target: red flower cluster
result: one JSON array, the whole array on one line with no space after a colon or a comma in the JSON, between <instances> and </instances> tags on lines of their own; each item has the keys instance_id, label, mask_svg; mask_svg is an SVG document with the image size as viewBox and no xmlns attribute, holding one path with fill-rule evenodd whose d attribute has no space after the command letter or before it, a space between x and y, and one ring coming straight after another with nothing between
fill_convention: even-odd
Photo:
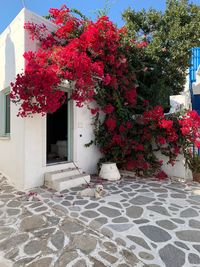
<instances>
[{"instance_id":1,"label":"red flower cluster","mask_svg":"<svg viewBox=\"0 0 200 267\"><path fill-rule=\"evenodd\" d=\"M166 120L164 119L160 121L160 128L162 128L168 130L168 131L172 129L173 125L173 121L169 120Z\"/></svg>"},{"instance_id":2,"label":"red flower cluster","mask_svg":"<svg viewBox=\"0 0 200 267\"><path fill-rule=\"evenodd\" d=\"M108 113L112 113L114 110L114 106L113 108L112 103L111 105L110 103L106 105L103 110L104 112L110 114Z\"/></svg>"},{"instance_id":3,"label":"red flower cluster","mask_svg":"<svg viewBox=\"0 0 200 267\"><path fill-rule=\"evenodd\" d=\"M128 103L132 106L136 104L136 91L134 86L135 80L134 76L128 75L129 69L126 56L122 52L120 40L121 32L106 16L100 17L96 22L81 20L72 15L69 9L65 5L58 9L49 9L51 21L58 26L57 30L53 33L49 33L44 25L39 25L32 23L26 23L25 27L30 33L32 39L36 39L40 41L41 47L36 53L29 52L24 55L27 62L25 72L17 76L16 81L12 86L11 100L16 103L20 102L21 104L19 115L26 116L32 113L38 113L53 112L61 106L63 102L63 93L57 89L62 80L74 81L75 85L72 93L72 97L76 102L79 107L86 101L93 101L96 92L95 87L109 87L120 88L124 93ZM110 113L115 109L109 106L104 108L105 113Z\"/></svg>"},{"instance_id":4,"label":"red flower cluster","mask_svg":"<svg viewBox=\"0 0 200 267\"><path fill-rule=\"evenodd\" d=\"M189 111L184 115L170 115L169 118L165 118L162 108L156 107L151 110L144 113L144 118L146 130L144 131L151 131L151 135L153 136L156 143L163 153L169 155L169 163L173 165L174 161L178 154L182 151L187 158L188 148L194 144L198 149L200 146L200 117L196 111Z\"/></svg>"},{"instance_id":5,"label":"red flower cluster","mask_svg":"<svg viewBox=\"0 0 200 267\"><path fill-rule=\"evenodd\" d=\"M110 118L107 119L105 123L109 131L114 131L117 125L116 120L110 117Z\"/></svg>"},{"instance_id":6,"label":"red flower cluster","mask_svg":"<svg viewBox=\"0 0 200 267\"><path fill-rule=\"evenodd\" d=\"M125 98L129 104L135 106L136 104L136 88L134 88L136 87L132 88L129 90L125 91Z\"/></svg>"},{"instance_id":7,"label":"red flower cluster","mask_svg":"<svg viewBox=\"0 0 200 267\"><path fill-rule=\"evenodd\" d=\"M152 109L144 112L143 116L145 124L146 123L157 121L161 121L159 120L164 119L164 112L162 107L161 106L157 106Z\"/></svg>"},{"instance_id":8,"label":"red flower cluster","mask_svg":"<svg viewBox=\"0 0 200 267\"><path fill-rule=\"evenodd\" d=\"M200 121L200 117L196 111L192 110L193 111L188 111L184 116L180 118L179 123L181 132L184 137L188 139L191 143L195 143L196 147L200 148L200 134L199 129Z\"/></svg>"},{"instance_id":9,"label":"red flower cluster","mask_svg":"<svg viewBox=\"0 0 200 267\"><path fill-rule=\"evenodd\" d=\"M155 177L159 180L164 180L169 177L167 175L164 171L159 171L156 175L155 173Z\"/></svg>"},{"instance_id":10,"label":"red flower cluster","mask_svg":"<svg viewBox=\"0 0 200 267\"><path fill-rule=\"evenodd\" d=\"M167 175L162 171L160 169L162 163L158 161L153 153L152 144L155 144L155 150L160 149L160 151L169 157L169 164L174 165L176 158L181 151L186 157L188 152L188 148L193 144L200 148L200 134L199 130L200 126L200 116L194 111L189 111L184 115L176 115L165 116L162 107L158 106L150 110L146 111L138 117L136 116L134 120L126 122L120 121L117 117L113 117L115 113L105 121L106 129L107 130L106 135L109 136L101 149L107 156L112 154L111 159L123 164L121 165L128 170L140 170L144 173L154 169L156 178L160 180L166 179Z\"/></svg>"},{"instance_id":11,"label":"red flower cluster","mask_svg":"<svg viewBox=\"0 0 200 267\"><path fill-rule=\"evenodd\" d=\"M47 62L41 58L37 58L33 52L28 52L24 55L28 62L25 72L26 73L17 75L16 82L15 84L11 83L12 89L10 96L11 100L16 103L21 102L21 107L19 111L19 115L23 117L36 113L41 113L43 114L47 112L54 112L63 104L65 100L65 96L63 91L58 91L56 89L60 83L60 79L52 69L47 68Z\"/></svg>"}]
</instances>

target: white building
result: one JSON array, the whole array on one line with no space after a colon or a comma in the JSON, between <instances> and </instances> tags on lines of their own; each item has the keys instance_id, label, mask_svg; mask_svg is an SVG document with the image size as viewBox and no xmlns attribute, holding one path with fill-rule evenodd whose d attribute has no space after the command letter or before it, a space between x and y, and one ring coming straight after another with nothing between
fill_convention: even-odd
<instances>
[{"instance_id":1,"label":"white building","mask_svg":"<svg viewBox=\"0 0 200 267\"><path fill-rule=\"evenodd\" d=\"M0 171L8 177L19 189L27 189L42 185L44 182L44 174L49 172L69 169L77 166L85 172L90 173L96 173L96 165L100 155L97 148L93 146L87 148L83 145L90 142L93 137L92 123L90 112L85 108L77 108L73 102L64 104L55 114L49 114L43 117L40 115L34 115L33 118L21 118L17 117L19 107L9 101L10 82L14 81L17 74L22 72L24 68L25 62L23 55L25 51L36 49L36 44L30 39L29 34L24 28L24 23L29 21L39 24L44 23L50 31L55 30L55 25L41 17L24 8L0 36L0 57L1 61L0 68ZM65 177L63 173L59 177ZM85 176L86 181L89 178Z\"/></svg>"},{"instance_id":2,"label":"white building","mask_svg":"<svg viewBox=\"0 0 200 267\"><path fill-rule=\"evenodd\" d=\"M35 51L37 47L37 43L31 40L28 33L24 28L24 22L33 22L39 24L45 24L50 31L54 31L56 27L53 23L33 13L26 9L24 8L0 36L0 122L0 172L7 176L16 187L20 189L27 189L43 185L46 176L46 184L59 190L63 189L67 183L74 186L89 181L90 177L81 173L82 171L91 174L96 172L97 163L100 156L99 150L95 146L85 147L85 144L90 142L93 138L92 118L89 110L85 107L81 108L77 108L74 102L68 102L61 107L57 112L45 116L35 115L31 118L21 118L17 117L19 107L9 101L9 97L10 87L10 83L14 81L17 74L23 72L25 64L23 55L25 51ZM181 155L174 168L167 164L167 159L163 158L164 156L159 154L158 157L164 160L163 170L170 176L179 177L186 179L191 178L191 174L184 166L184 159ZM189 107L190 97L186 91L181 95L171 97L172 108L171 111L173 112L182 106ZM69 182L69 177L75 178L74 179Z\"/></svg>"}]
</instances>

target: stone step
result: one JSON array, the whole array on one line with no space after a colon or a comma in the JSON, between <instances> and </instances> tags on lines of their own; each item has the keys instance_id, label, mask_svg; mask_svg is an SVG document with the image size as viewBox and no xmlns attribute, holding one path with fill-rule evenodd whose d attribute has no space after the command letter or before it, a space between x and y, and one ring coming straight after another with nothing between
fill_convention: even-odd
<instances>
[{"instance_id":1,"label":"stone step","mask_svg":"<svg viewBox=\"0 0 200 267\"><path fill-rule=\"evenodd\" d=\"M133 178L137 177L136 173L134 171L130 171L122 170L120 169L119 171L122 176L128 176Z\"/></svg>"},{"instance_id":2,"label":"stone step","mask_svg":"<svg viewBox=\"0 0 200 267\"><path fill-rule=\"evenodd\" d=\"M66 177L55 180L50 182L51 188L55 190L60 191L67 189L69 189L73 187L79 186L83 184L86 184L90 182L90 175L84 174L77 174L79 175L74 175L70 177Z\"/></svg>"},{"instance_id":3,"label":"stone step","mask_svg":"<svg viewBox=\"0 0 200 267\"><path fill-rule=\"evenodd\" d=\"M67 168L69 169L65 169L49 172L45 173L44 180L45 178L45 183L47 182L51 182L61 178L70 177L74 175L77 175L82 173L82 170L77 168Z\"/></svg>"}]
</instances>

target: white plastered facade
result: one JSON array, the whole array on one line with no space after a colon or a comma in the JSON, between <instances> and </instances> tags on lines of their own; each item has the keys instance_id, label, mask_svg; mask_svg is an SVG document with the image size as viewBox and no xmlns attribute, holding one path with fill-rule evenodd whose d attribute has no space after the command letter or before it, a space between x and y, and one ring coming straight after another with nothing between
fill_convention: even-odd
<instances>
[{"instance_id":1,"label":"white plastered facade","mask_svg":"<svg viewBox=\"0 0 200 267\"><path fill-rule=\"evenodd\" d=\"M33 118L21 118L17 117L18 110L19 106L11 103L11 110L10 121L11 127L10 136L0 136L0 171L8 177L14 185L20 189L27 189L42 185L44 181L44 173L46 172L68 168L70 163L57 164L51 165L46 165L46 116L34 115ZM44 23L50 31L55 30L55 26L50 22L24 8L14 20L0 36L0 56L1 60L0 67L0 105L1 99L5 91L9 86L10 82L14 81L17 74L23 72L25 62L23 56L25 51L36 49L36 43L31 40L27 31L24 30L24 23L29 21L39 24ZM90 142L93 138L92 119L90 112L86 107L78 108L73 102L72 107L72 161L80 168L84 171L91 174L96 172L96 166L100 156L98 149L94 145L86 149L85 144ZM0 107L0 124L3 124L3 111Z\"/></svg>"}]
</instances>

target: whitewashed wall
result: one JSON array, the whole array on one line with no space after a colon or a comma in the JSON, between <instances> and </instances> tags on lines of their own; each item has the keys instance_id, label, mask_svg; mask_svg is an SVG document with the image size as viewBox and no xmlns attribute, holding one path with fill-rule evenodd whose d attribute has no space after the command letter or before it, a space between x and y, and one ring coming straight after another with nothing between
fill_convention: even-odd
<instances>
[{"instance_id":1,"label":"whitewashed wall","mask_svg":"<svg viewBox=\"0 0 200 267\"><path fill-rule=\"evenodd\" d=\"M21 73L24 66L24 60L23 56L25 44L24 33L23 27L24 23L25 10L23 9L19 14L8 27L0 36L0 90L2 93L5 88L9 87L11 81L14 81L17 73ZM13 183L17 185L18 188L23 188L24 184L24 147L24 120L16 117L18 110L14 104L11 104L11 133L10 137L0 137L0 171L9 177ZM0 113L0 123L2 123L3 117L3 111L1 108ZM1 98L3 96L1 93Z\"/></svg>"},{"instance_id":2,"label":"whitewashed wall","mask_svg":"<svg viewBox=\"0 0 200 267\"><path fill-rule=\"evenodd\" d=\"M158 159L163 161L162 169L169 177L177 179L178 178L186 181L187 180L192 180L192 173L185 165L185 159L183 155L179 154L173 167L171 164L168 164L168 157L167 157L163 155L159 152L155 153ZM173 113L181 110L182 109L190 109L191 107L191 98L189 88L189 76L187 76L187 78L185 86L183 92L179 95L174 95L170 96L170 104L171 108L170 109L170 113Z\"/></svg>"},{"instance_id":3,"label":"whitewashed wall","mask_svg":"<svg viewBox=\"0 0 200 267\"><path fill-rule=\"evenodd\" d=\"M50 166L46 166L46 116L43 117L38 115L31 118L25 118L25 136L24 140L25 144L25 188L31 188L43 184L44 180L44 173L48 171L52 171L67 168L68 164L61 164ZM93 146L89 148L84 147L85 143L90 142L93 136L92 123L90 112L85 108L80 108L76 107L74 102L73 109L73 123L72 127L73 137L73 160L77 166L87 173L91 174L96 172L96 165L98 161L100 155L97 148ZM50 31L55 30L55 25L51 23L43 18L25 9L25 21L29 21L40 24L40 23L44 23ZM36 44L31 41L28 34L26 31L25 36L25 50L36 50Z\"/></svg>"},{"instance_id":4,"label":"whitewashed wall","mask_svg":"<svg viewBox=\"0 0 200 267\"><path fill-rule=\"evenodd\" d=\"M174 165L168 164L168 162L169 158L159 152L156 152L156 155L158 159L163 161L162 169L168 176L169 177L173 179L179 179L187 181L191 181L192 179L192 173L185 165L185 157L184 159L183 155L179 154Z\"/></svg>"},{"instance_id":5,"label":"whitewashed wall","mask_svg":"<svg viewBox=\"0 0 200 267\"><path fill-rule=\"evenodd\" d=\"M89 110L85 107L82 108L74 107L75 112L74 113L74 159L77 165L85 171L89 173L96 173L96 166L98 161L100 157L101 156L99 151L98 148L93 145L89 147L85 147L85 144L89 143L93 138L94 137L92 123L92 116Z\"/></svg>"}]
</instances>

